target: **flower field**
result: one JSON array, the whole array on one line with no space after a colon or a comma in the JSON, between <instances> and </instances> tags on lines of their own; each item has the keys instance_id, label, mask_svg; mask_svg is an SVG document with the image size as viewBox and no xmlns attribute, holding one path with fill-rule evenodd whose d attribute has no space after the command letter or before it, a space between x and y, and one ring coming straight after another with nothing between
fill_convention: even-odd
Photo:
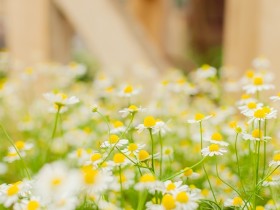
<instances>
[{"instance_id":1,"label":"flower field","mask_svg":"<svg viewBox=\"0 0 280 210\"><path fill-rule=\"evenodd\" d=\"M1 53L0 58L0 101L1 105L0 116L1 157L0 168L0 209L31 210L48 209L52 210L91 209L179 210L212 209L264 209L275 210L280 209L279 185L280 181L280 165L279 122L277 115L280 98L273 84L273 76L269 71L269 61L264 58L258 58L253 61L251 70L244 71L244 76L234 83L221 82L220 71L208 65L203 65L186 76L180 70L170 70L158 82L154 81L153 90L145 88L145 85L135 84L125 78L120 81L101 72L91 77L83 64L73 63L66 65L59 64L37 65L14 72L9 70L6 53Z\"/></svg>"}]
</instances>

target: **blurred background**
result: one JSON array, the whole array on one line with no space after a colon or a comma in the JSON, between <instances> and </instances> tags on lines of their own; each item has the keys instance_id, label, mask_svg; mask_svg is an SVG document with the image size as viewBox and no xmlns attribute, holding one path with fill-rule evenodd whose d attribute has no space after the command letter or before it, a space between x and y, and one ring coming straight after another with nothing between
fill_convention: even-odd
<instances>
[{"instance_id":1,"label":"blurred background","mask_svg":"<svg viewBox=\"0 0 280 210\"><path fill-rule=\"evenodd\" d=\"M224 74L230 77L239 77L244 70L250 68L252 59L258 56L264 56L271 60L272 68L276 73L280 66L280 60L277 55L280 47L280 24L278 20L280 16L280 0L274 0L140 0L0 0L0 49L9 51L16 67L23 67L40 62L56 62L67 63L73 60L83 62L94 69L103 69L107 71L116 71L116 69L127 69L136 64L153 67L160 72L172 67L178 68L187 72L205 63L218 67L224 66Z\"/></svg>"}]
</instances>

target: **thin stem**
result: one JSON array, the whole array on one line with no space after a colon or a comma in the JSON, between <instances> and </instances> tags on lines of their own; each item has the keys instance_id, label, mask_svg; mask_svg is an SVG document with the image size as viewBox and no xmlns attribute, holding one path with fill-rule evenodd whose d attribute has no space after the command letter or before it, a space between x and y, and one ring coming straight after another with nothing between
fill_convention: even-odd
<instances>
[{"instance_id":1,"label":"thin stem","mask_svg":"<svg viewBox=\"0 0 280 210\"><path fill-rule=\"evenodd\" d=\"M198 162L193 165L192 166L185 169L181 170L178 172L172 175L171 176L164 179L161 181L165 181L170 180L177 176L178 176L183 173L187 170L194 168L202 163L207 157L206 155L205 157Z\"/></svg>"},{"instance_id":2,"label":"thin stem","mask_svg":"<svg viewBox=\"0 0 280 210\"><path fill-rule=\"evenodd\" d=\"M218 166L217 165L218 165L217 160L216 158L216 171L217 176L220 180L234 191L242 198L242 197L241 193L237 190L231 185L222 179L219 174L218 170Z\"/></svg>"},{"instance_id":3,"label":"thin stem","mask_svg":"<svg viewBox=\"0 0 280 210\"><path fill-rule=\"evenodd\" d=\"M162 175L162 169L163 155L163 143L162 139L161 132L159 132L159 136L160 148L160 176L159 177L161 181Z\"/></svg>"},{"instance_id":4,"label":"thin stem","mask_svg":"<svg viewBox=\"0 0 280 210\"><path fill-rule=\"evenodd\" d=\"M124 203L123 192L122 177L122 173L121 166L119 166L119 174L120 184L121 198L121 207L124 207Z\"/></svg>"},{"instance_id":5,"label":"thin stem","mask_svg":"<svg viewBox=\"0 0 280 210\"><path fill-rule=\"evenodd\" d=\"M148 194L147 190L143 190L145 191L140 191L139 193L139 197L138 201L137 210L142 210L144 209L144 205L146 200L146 198Z\"/></svg>"},{"instance_id":6,"label":"thin stem","mask_svg":"<svg viewBox=\"0 0 280 210\"><path fill-rule=\"evenodd\" d=\"M237 164L238 174L240 181L242 189L244 193L245 194L246 194L245 187L244 187L241 175L239 161L237 147L237 143L238 135L239 133L236 134L235 143L235 152Z\"/></svg>"},{"instance_id":7,"label":"thin stem","mask_svg":"<svg viewBox=\"0 0 280 210\"><path fill-rule=\"evenodd\" d=\"M152 129L151 128L147 129L149 130L149 132L151 140L152 154L152 168L153 172L155 172L154 163L154 141L152 133Z\"/></svg>"},{"instance_id":8,"label":"thin stem","mask_svg":"<svg viewBox=\"0 0 280 210\"><path fill-rule=\"evenodd\" d=\"M266 157L267 155L266 152L267 154L266 149L267 143L264 139L264 146L263 151L264 155L263 160L263 169L262 178L263 178L265 173L266 167ZM265 118L264 123L264 137L266 137L267 133L267 121Z\"/></svg>"},{"instance_id":9,"label":"thin stem","mask_svg":"<svg viewBox=\"0 0 280 210\"><path fill-rule=\"evenodd\" d=\"M110 127L108 119L100 112L98 111L95 112L98 113L104 120L107 126L108 130L108 135L109 137L111 130L110 132Z\"/></svg>"},{"instance_id":10,"label":"thin stem","mask_svg":"<svg viewBox=\"0 0 280 210\"><path fill-rule=\"evenodd\" d=\"M1 123L0 126L9 143L10 143L15 150L21 161L24 169L29 180L31 179L31 177L26 165L24 160L18 149L13 142L12 138L9 135L5 129L2 125Z\"/></svg>"},{"instance_id":11,"label":"thin stem","mask_svg":"<svg viewBox=\"0 0 280 210\"><path fill-rule=\"evenodd\" d=\"M110 150L107 156L106 157L100 164L101 165L108 159L110 155L113 151L115 148L117 144L122 138L124 134L128 131L131 125L134 118L134 114L133 113L130 121L125 131L123 132L119 138L119 139L113 146ZM110 136L110 127L107 121L107 124L109 131L108 130L109 134ZM105 118L100 112L96 112L98 113ZM105 120L107 120L106 118Z\"/></svg>"},{"instance_id":12,"label":"thin stem","mask_svg":"<svg viewBox=\"0 0 280 210\"><path fill-rule=\"evenodd\" d=\"M62 106L60 105L58 105L57 110L55 117L55 119L54 126L52 132L51 139L48 143L46 152L45 157L45 162L47 162L49 158L49 155L52 143L56 133L58 122L60 110Z\"/></svg>"},{"instance_id":13,"label":"thin stem","mask_svg":"<svg viewBox=\"0 0 280 210\"><path fill-rule=\"evenodd\" d=\"M259 182L256 186L254 190L253 194L251 194L247 201L246 200L245 204L249 202L255 194L256 189L270 176L280 167L280 165L279 165L269 173L260 181ZM243 206L242 210L245 208ZM259 191L261 189L260 187Z\"/></svg>"},{"instance_id":14,"label":"thin stem","mask_svg":"<svg viewBox=\"0 0 280 210\"><path fill-rule=\"evenodd\" d=\"M207 179L208 183L210 187L210 189L214 198L214 199L217 204L217 200L213 189L211 183L207 172L203 163L202 162L202 166ZM201 151L203 148L203 143L202 128L202 121L199 122L200 128L200 137L201 147Z\"/></svg>"}]
</instances>

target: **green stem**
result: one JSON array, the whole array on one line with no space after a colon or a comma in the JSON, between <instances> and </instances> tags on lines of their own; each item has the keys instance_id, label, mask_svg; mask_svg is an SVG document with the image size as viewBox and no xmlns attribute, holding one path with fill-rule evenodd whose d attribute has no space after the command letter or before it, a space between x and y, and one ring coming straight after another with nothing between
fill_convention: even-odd
<instances>
[{"instance_id":1,"label":"green stem","mask_svg":"<svg viewBox=\"0 0 280 210\"><path fill-rule=\"evenodd\" d=\"M269 173L260 181L259 182L256 186L254 190L253 191L253 192L250 196L246 202L245 200L245 204L249 202L250 202L250 201L255 194L256 189L261 186L262 183L270 176L280 167L280 165L279 165ZM243 210L245 207L245 206L241 209ZM259 190L262 188L258 189Z\"/></svg>"},{"instance_id":2,"label":"green stem","mask_svg":"<svg viewBox=\"0 0 280 210\"><path fill-rule=\"evenodd\" d=\"M264 155L263 160L263 167L262 178L263 178L265 173L266 167L266 156L267 156L266 152L267 154L266 149L267 143L264 139L264 146L263 151ZM267 134L267 130L266 132L267 128L266 130L267 126L267 121L265 118L264 125L264 138Z\"/></svg>"},{"instance_id":3,"label":"green stem","mask_svg":"<svg viewBox=\"0 0 280 210\"><path fill-rule=\"evenodd\" d=\"M147 129L149 130L149 132L151 140L152 154L152 168L153 172L155 172L154 163L154 141L152 133L152 129L151 128Z\"/></svg>"},{"instance_id":4,"label":"green stem","mask_svg":"<svg viewBox=\"0 0 280 210\"><path fill-rule=\"evenodd\" d=\"M145 209L144 206L146 199L146 198L148 194L147 190L143 190L145 191L140 191L139 193L139 197L138 201L137 210L141 210Z\"/></svg>"},{"instance_id":5,"label":"green stem","mask_svg":"<svg viewBox=\"0 0 280 210\"><path fill-rule=\"evenodd\" d=\"M238 155L237 146L238 133L236 134L235 143L235 152L237 163L238 174L240 181L242 189L245 195L246 195L245 187L244 187L241 175L239 161Z\"/></svg>"},{"instance_id":6,"label":"green stem","mask_svg":"<svg viewBox=\"0 0 280 210\"><path fill-rule=\"evenodd\" d=\"M119 172L120 184L121 198L121 207L124 207L124 199L123 194L124 196L123 192L122 177L121 165L120 167L119 165Z\"/></svg>"},{"instance_id":7,"label":"green stem","mask_svg":"<svg viewBox=\"0 0 280 210\"><path fill-rule=\"evenodd\" d=\"M207 172L205 168L204 163L202 163L202 167L206 176L209 186L215 201L217 204L217 200L212 186ZM201 147L201 151L203 148L203 143L202 128L202 121L199 122L200 128L200 137Z\"/></svg>"},{"instance_id":8,"label":"green stem","mask_svg":"<svg viewBox=\"0 0 280 210\"><path fill-rule=\"evenodd\" d=\"M57 111L55 116L55 120L54 127L52 132L51 139L48 143L46 152L45 157L45 162L47 162L49 158L50 155L49 155L53 140L55 136L57 128L59 115L61 107L63 106L59 105L58 106Z\"/></svg>"},{"instance_id":9,"label":"green stem","mask_svg":"<svg viewBox=\"0 0 280 210\"><path fill-rule=\"evenodd\" d=\"M256 168L255 177L255 188L254 192L255 196L254 195L254 200L253 205L255 210L256 206L256 202L257 196L258 191L256 191L256 186L258 182L259 176L259 168L260 152L260 144L262 139L261 136L261 120L259 120L259 139L260 137L259 141L256 142L257 148L256 147L257 151L256 150L257 154Z\"/></svg>"},{"instance_id":10,"label":"green stem","mask_svg":"<svg viewBox=\"0 0 280 210\"><path fill-rule=\"evenodd\" d=\"M119 138L119 139L113 146L110 150L108 154L105 158L100 164L101 165L108 159L110 155L113 151L115 148L117 144L122 138L124 134L128 131L131 125L134 118L134 114L133 114L131 119L126 129L121 135ZM110 135L110 127L107 121L107 125L109 130L108 133L109 131L109 137ZM98 113L106 119L100 112L96 112Z\"/></svg>"},{"instance_id":11,"label":"green stem","mask_svg":"<svg viewBox=\"0 0 280 210\"><path fill-rule=\"evenodd\" d=\"M19 151L13 142L12 138L10 137L5 129L2 125L1 123L0 126L9 143L10 143L15 150L20 159L22 163L22 165L24 169L29 180L31 180L31 177L26 165L24 160Z\"/></svg>"},{"instance_id":12,"label":"green stem","mask_svg":"<svg viewBox=\"0 0 280 210\"><path fill-rule=\"evenodd\" d=\"M162 175L162 169L163 155L163 143L162 139L161 132L159 132L159 136L160 148L160 176L159 177L161 181Z\"/></svg>"},{"instance_id":13,"label":"green stem","mask_svg":"<svg viewBox=\"0 0 280 210\"><path fill-rule=\"evenodd\" d=\"M178 172L162 180L163 182L169 180L173 179L173 178L178 176L185 172L187 170L192 169L201 164L207 157L206 155L205 157L198 162L193 165L192 166L185 169L181 170Z\"/></svg>"}]
</instances>

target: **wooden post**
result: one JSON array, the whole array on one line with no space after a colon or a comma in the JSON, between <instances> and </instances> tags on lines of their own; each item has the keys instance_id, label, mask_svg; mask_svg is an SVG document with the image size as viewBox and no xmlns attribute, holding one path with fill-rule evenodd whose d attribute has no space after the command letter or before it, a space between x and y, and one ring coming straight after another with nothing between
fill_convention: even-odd
<instances>
[{"instance_id":1,"label":"wooden post","mask_svg":"<svg viewBox=\"0 0 280 210\"><path fill-rule=\"evenodd\" d=\"M279 70L280 66L279 52L280 46L280 26L279 22L280 14L280 1L276 0L226 0L226 13L224 41L224 65L232 68L224 73L233 77L238 78L243 74L244 70L251 67L252 59L261 55L266 57L270 60L272 65L271 68L276 76L280 76Z\"/></svg>"},{"instance_id":2,"label":"wooden post","mask_svg":"<svg viewBox=\"0 0 280 210\"><path fill-rule=\"evenodd\" d=\"M9 50L13 58L22 66L29 65L37 62L48 61L50 58L50 38L49 12L50 0L4 0L5 14L5 21L6 43Z\"/></svg>"}]
</instances>

